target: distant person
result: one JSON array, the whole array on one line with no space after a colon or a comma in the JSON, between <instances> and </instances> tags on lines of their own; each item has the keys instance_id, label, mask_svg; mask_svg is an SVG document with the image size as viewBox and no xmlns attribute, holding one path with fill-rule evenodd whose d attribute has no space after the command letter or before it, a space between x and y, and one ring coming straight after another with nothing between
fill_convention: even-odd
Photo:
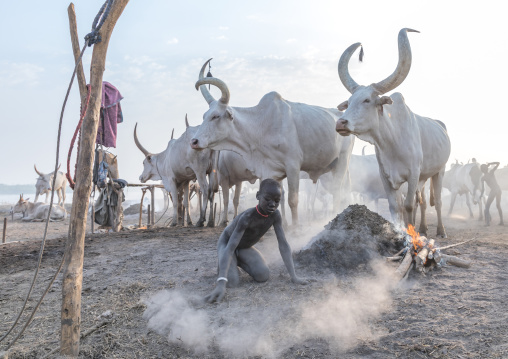
<instances>
[{"instance_id":1,"label":"distant person","mask_svg":"<svg viewBox=\"0 0 508 359\"><path fill-rule=\"evenodd\" d=\"M217 283L213 292L204 298L208 302L221 301L226 294L226 285L235 286L239 283L239 267L249 274L258 282L266 282L269 278L269 269L262 255L254 246L273 225L281 255L293 283L306 284L309 282L296 276L290 247L285 237L282 222L282 216L277 208L281 198L281 188L280 183L272 179L266 179L261 182L259 190L256 195L259 202L255 208L248 209L240 214L225 228L218 241L218 255L219 263Z\"/></svg>"},{"instance_id":2,"label":"distant person","mask_svg":"<svg viewBox=\"0 0 508 359\"><path fill-rule=\"evenodd\" d=\"M483 174L481 181L481 192L480 197L483 196L484 191L486 182L490 189L487 201L486 201L484 213L485 217L486 225L490 225L491 219L489 209L495 197L496 201L496 205L499 213L500 220L499 225L504 225L501 204L501 199L502 191L497 181L494 173L500 164L499 162L490 162L492 163L482 164L480 168ZM489 166L494 166L490 171L489 170Z\"/></svg>"}]
</instances>

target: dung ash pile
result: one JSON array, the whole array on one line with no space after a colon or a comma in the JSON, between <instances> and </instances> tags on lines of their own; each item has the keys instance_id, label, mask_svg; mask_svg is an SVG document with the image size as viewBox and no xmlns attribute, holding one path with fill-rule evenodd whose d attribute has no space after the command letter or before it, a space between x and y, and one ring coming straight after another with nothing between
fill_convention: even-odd
<instances>
[{"instance_id":1,"label":"dung ash pile","mask_svg":"<svg viewBox=\"0 0 508 359\"><path fill-rule=\"evenodd\" d=\"M373 259L379 259L385 256L390 256L402 249L404 242L404 235L396 230L393 225L378 214L369 210L366 206L354 204L347 208L326 225L324 230L314 237L302 250L295 254L295 261L298 267L318 272L331 271L337 274L341 274L361 266L363 267Z\"/></svg>"}]
</instances>

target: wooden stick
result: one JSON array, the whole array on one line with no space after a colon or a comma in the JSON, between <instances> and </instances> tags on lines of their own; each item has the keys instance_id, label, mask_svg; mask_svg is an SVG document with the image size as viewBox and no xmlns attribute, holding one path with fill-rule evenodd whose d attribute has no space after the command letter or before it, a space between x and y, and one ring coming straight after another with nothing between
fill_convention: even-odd
<instances>
[{"instance_id":1,"label":"wooden stick","mask_svg":"<svg viewBox=\"0 0 508 359\"><path fill-rule=\"evenodd\" d=\"M471 261L466 260L459 258L458 257L444 254L441 254L441 258L448 264L464 268L469 268L471 265Z\"/></svg>"},{"instance_id":2,"label":"wooden stick","mask_svg":"<svg viewBox=\"0 0 508 359\"><path fill-rule=\"evenodd\" d=\"M152 205L148 204L147 217L147 226L151 226L151 206Z\"/></svg>"},{"instance_id":3,"label":"wooden stick","mask_svg":"<svg viewBox=\"0 0 508 359\"><path fill-rule=\"evenodd\" d=\"M411 250L408 250L406 253L402 262L399 266L395 272L396 277L399 281L404 278L410 267L413 261Z\"/></svg>"},{"instance_id":4,"label":"wooden stick","mask_svg":"<svg viewBox=\"0 0 508 359\"><path fill-rule=\"evenodd\" d=\"M463 244L467 243L476 239L476 237L473 238L462 242L461 242L454 244L449 245L444 247L441 247L434 249L434 251L438 249L441 250L443 250L458 246Z\"/></svg>"},{"instance_id":5,"label":"wooden stick","mask_svg":"<svg viewBox=\"0 0 508 359\"><path fill-rule=\"evenodd\" d=\"M108 17L101 28L102 41L94 45L91 64L91 73L90 77L91 91L89 106L82 125L82 140L77 163L76 184L74 192L68 238L66 242L63 271L62 292L60 352L61 356L77 357L79 352L81 316L81 297L83 273L84 245L88 207L92 184L92 172L94 160L94 151L99 119L102 96L102 82L106 59L107 50L113 29L129 0L117 0L113 3Z\"/></svg>"},{"instance_id":6,"label":"wooden stick","mask_svg":"<svg viewBox=\"0 0 508 359\"><path fill-rule=\"evenodd\" d=\"M430 239L424 247L420 250L415 258L416 267L418 270L422 270L422 269L425 264L427 260L427 257L430 251L434 244L434 239Z\"/></svg>"},{"instance_id":7,"label":"wooden stick","mask_svg":"<svg viewBox=\"0 0 508 359\"><path fill-rule=\"evenodd\" d=\"M149 208L150 217L149 215L150 220L148 222L149 225L154 225L155 221L154 219L155 217L155 213L154 196L154 186L151 185L150 187L151 199L151 213Z\"/></svg>"},{"instance_id":8,"label":"wooden stick","mask_svg":"<svg viewBox=\"0 0 508 359\"><path fill-rule=\"evenodd\" d=\"M6 241L6 237L7 221L7 217L4 217L3 230L2 240L2 244L4 244Z\"/></svg>"},{"instance_id":9,"label":"wooden stick","mask_svg":"<svg viewBox=\"0 0 508 359\"><path fill-rule=\"evenodd\" d=\"M399 255L399 256L386 257L384 258L388 261L397 261L403 258L403 257Z\"/></svg>"},{"instance_id":10,"label":"wooden stick","mask_svg":"<svg viewBox=\"0 0 508 359\"><path fill-rule=\"evenodd\" d=\"M140 203L139 216L139 223L138 227L141 227L142 225L142 212L143 202L146 191L146 189L142 189L142 195Z\"/></svg>"}]
</instances>

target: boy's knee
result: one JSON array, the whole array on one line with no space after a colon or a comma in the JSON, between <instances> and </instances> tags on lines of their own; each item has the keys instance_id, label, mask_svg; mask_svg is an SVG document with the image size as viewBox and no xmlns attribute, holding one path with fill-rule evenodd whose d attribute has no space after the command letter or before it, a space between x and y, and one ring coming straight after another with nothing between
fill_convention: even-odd
<instances>
[{"instance_id":1,"label":"boy's knee","mask_svg":"<svg viewBox=\"0 0 508 359\"><path fill-rule=\"evenodd\" d=\"M253 275L254 280L258 282L265 282L269 279L270 275L269 270L265 270L267 271L262 271L258 273L255 273L255 275Z\"/></svg>"}]
</instances>

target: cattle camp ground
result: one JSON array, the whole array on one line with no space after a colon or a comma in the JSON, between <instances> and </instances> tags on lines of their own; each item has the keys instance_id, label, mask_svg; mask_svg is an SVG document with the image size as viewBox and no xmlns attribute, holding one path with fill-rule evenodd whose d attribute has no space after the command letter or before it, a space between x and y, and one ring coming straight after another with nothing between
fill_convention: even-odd
<instances>
[{"instance_id":1,"label":"cattle camp ground","mask_svg":"<svg viewBox=\"0 0 508 359\"><path fill-rule=\"evenodd\" d=\"M253 4L138 2L104 0L100 3L0 5L10 16L3 18L4 35L15 29L17 36L4 37L6 52L0 55L1 115L12 124L5 139L0 180L0 222L3 226L0 248L0 359L50 358L508 358L508 245L505 221L508 211L508 166L498 106L508 55L498 4L461 4L462 16L456 16L456 6L432 1L429 5L359 4L260 2ZM471 109L461 105L466 90L473 94L486 86L490 90L480 123ZM274 224L251 249L252 240L269 221ZM490 63L474 48L493 50ZM239 240L239 248L224 247L224 240ZM227 286L225 297L209 295ZM277 180L260 191L261 180ZM493 121L500 124L499 131L491 131ZM252 227L242 232L247 220Z\"/></svg>"}]
</instances>

